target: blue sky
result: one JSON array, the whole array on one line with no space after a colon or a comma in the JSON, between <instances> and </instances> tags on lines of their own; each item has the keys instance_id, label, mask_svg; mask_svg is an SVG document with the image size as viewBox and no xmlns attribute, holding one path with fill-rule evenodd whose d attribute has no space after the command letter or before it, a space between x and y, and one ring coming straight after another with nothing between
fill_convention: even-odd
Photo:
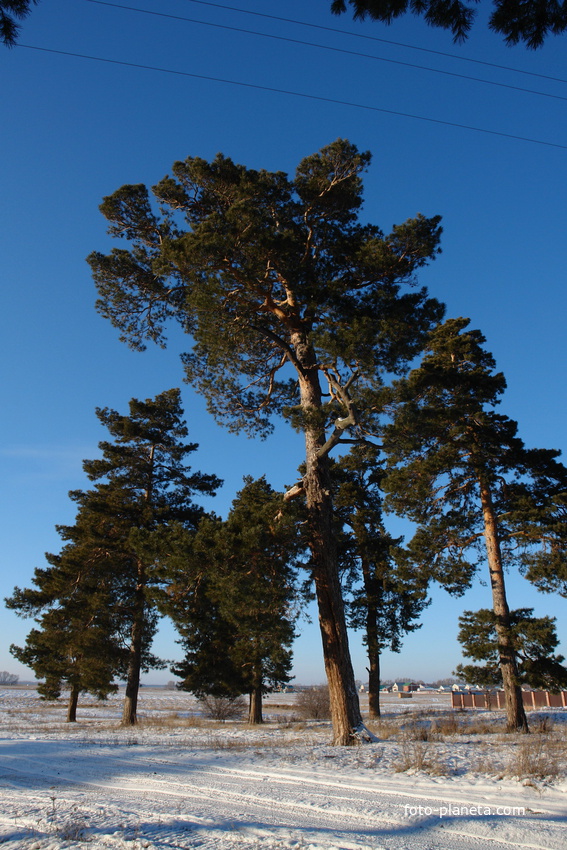
<instances>
[{"instance_id":1,"label":"blue sky","mask_svg":"<svg viewBox=\"0 0 567 850\"><path fill-rule=\"evenodd\" d=\"M80 461L97 456L97 443L106 436L93 413L96 405L126 410L130 397L147 398L183 382L179 355L186 341L174 334L167 351L130 352L94 309L95 293L85 256L111 246L98 205L103 197L125 183L156 183L178 159L196 155L211 159L219 150L246 166L293 172L300 159L341 136L374 153L366 180L364 217L386 229L419 213L444 216L443 254L419 278L447 305L447 316L466 316L484 333L509 386L501 410L519 421L521 434L529 445L565 449L565 190L567 171L567 66L565 38L555 38L537 52L508 47L479 24L465 46L453 46L450 35L407 17L392 27L330 16L329 1L232 0L236 7L334 28L332 33L185 0L139 0L134 7L338 48L330 50L78 0L42 0L23 25L19 48L1 49L0 266L3 304L2 415L0 422L0 461L3 479L1 597L30 582L34 567L44 565L43 553L60 549L55 524L73 522L74 510L66 492L85 485ZM275 488L293 482L303 451L301 439L282 425L265 443L229 434L216 426L193 391L184 385L183 398L191 439L201 444L193 467L222 476L226 485L209 507L224 514L246 474L265 475ZM490 604L488 588L479 584L461 600L436 591L421 630L406 639L402 653L383 658L383 675L433 678L448 675L461 658L456 638L458 614ZM510 604L557 616L563 651L567 656L566 600L538 594L523 580L510 575ZM295 671L299 682L324 680L317 625L304 624L296 649ZM3 610L0 617L0 667L30 678L8 653L9 643L23 643L31 624ZM169 659L177 654L172 630L165 624L155 649ZM358 636L352 636L356 677L364 678L365 661ZM65 55L71 53L183 72L169 73ZM423 49L361 39L362 34ZM170 679L168 671L147 677L155 681ZM351 54L370 53L381 61Z\"/></svg>"}]
</instances>

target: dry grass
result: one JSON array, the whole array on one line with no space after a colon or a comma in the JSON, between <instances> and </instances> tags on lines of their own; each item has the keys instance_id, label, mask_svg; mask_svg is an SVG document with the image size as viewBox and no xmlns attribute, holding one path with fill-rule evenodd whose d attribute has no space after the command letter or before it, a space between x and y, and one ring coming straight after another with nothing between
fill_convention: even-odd
<instances>
[{"instance_id":1,"label":"dry grass","mask_svg":"<svg viewBox=\"0 0 567 850\"><path fill-rule=\"evenodd\" d=\"M567 756L565 741L561 739L557 740L545 735L524 737L516 747L505 769L505 775L520 779L527 778L547 779L565 775L566 769L565 757Z\"/></svg>"},{"instance_id":2,"label":"dry grass","mask_svg":"<svg viewBox=\"0 0 567 850\"><path fill-rule=\"evenodd\" d=\"M413 738L409 736L402 739L400 753L400 759L393 764L394 772L405 772L410 770L428 773L439 776L444 775L450 775L451 771L448 765L440 759L432 746L430 742Z\"/></svg>"}]
</instances>

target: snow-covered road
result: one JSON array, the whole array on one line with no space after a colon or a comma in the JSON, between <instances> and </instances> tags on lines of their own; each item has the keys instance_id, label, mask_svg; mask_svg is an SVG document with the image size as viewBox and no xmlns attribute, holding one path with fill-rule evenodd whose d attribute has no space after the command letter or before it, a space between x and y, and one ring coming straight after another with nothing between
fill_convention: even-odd
<instances>
[{"instance_id":1,"label":"snow-covered road","mask_svg":"<svg viewBox=\"0 0 567 850\"><path fill-rule=\"evenodd\" d=\"M68 731L39 730L2 735L0 742L0 841L7 850L59 850L63 848L121 848L159 850L178 848L282 848L424 850L472 850L476 848L537 848L541 850L564 850L567 845L567 781L529 782L480 775L460 770L438 775L395 771L392 767L396 744L394 740L353 750L327 747L328 730L322 725L296 730L267 727L261 731L214 727L176 728L174 724L127 731L98 722ZM476 745L465 742L443 748L443 753Z\"/></svg>"}]
</instances>

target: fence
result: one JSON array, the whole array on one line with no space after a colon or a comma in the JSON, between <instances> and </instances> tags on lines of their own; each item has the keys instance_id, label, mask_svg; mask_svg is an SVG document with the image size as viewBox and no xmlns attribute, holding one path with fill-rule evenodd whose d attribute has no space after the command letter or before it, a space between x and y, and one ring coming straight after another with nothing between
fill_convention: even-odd
<instances>
[{"instance_id":1,"label":"fence","mask_svg":"<svg viewBox=\"0 0 567 850\"><path fill-rule=\"evenodd\" d=\"M503 691L477 693L461 692L452 692L452 708L474 708L497 709L505 708L505 696ZM522 691L523 702L525 708L567 708L567 691L555 693L548 691Z\"/></svg>"}]
</instances>

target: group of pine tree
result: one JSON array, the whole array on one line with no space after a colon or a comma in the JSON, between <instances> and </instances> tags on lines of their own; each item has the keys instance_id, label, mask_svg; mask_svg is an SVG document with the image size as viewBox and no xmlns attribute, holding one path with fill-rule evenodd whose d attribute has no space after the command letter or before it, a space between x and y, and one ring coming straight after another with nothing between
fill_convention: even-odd
<instances>
[{"instance_id":1,"label":"group of pine tree","mask_svg":"<svg viewBox=\"0 0 567 850\"><path fill-rule=\"evenodd\" d=\"M418 627L432 581L460 596L486 568L492 595L489 608L463 614L459 636L466 656L485 663L459 669L473 683L502 684L506 694L508 729L528 730L520 690L522 682L552 689L567 685L552 618L534 618L532 609L508 609L505 570L515 565L539 590L567 595L567 472L554 450L525 448L515 422L496 411L506 384L481 336L465 319L444 319L444 306L416 284L416 272L439 254L440 218L418 215L386 233L361 219L362 177L371 157L340 139L299 163L295 176L246 168L219 154L211 163L195 156L174 164L172 173L149 191L143 184L123 186L101 204L111 235L127 242L107 255L95 252L88 258L100 296L98 307L133 348L143 350L148 340L164 345L169 322L180 323L191 347L182 357L186 379L206 400L210 414L232 431L263 439L282 418L305 436L305 456L295 483L279 494L266 481L247 478L225 521L194 501L214 494L221 483L215 476L192 472L185 461L198 446L188 443L178 389L130 405L129 417L105 408L96 412L113 439L100 444L102 458L83 463L93 489L70 493L78 507L75 525L58 528L64 544L60 554L47 556L48 567L35 572L33 589L15 590L8 607L38 620L24 647L12 652L42 679L41 692L51 698L69 685L71 720L81 690L103 697L126 680L123 723L135 723L140 673L159 663L150 650L160 615L173 618L185 656L174 668L184 688L196 694L250 695L250 721L261 721L261 694L289 680L297 614L305 598L315 594L336 745L374 739L362 720L348 644L347 626L362 630L368 656L370 715L379 714L380 656L385 649L400 650L404 634ZM409 540L391 536L386 523L391 513L413 522Z\"/></svg>"}]
</instances>

